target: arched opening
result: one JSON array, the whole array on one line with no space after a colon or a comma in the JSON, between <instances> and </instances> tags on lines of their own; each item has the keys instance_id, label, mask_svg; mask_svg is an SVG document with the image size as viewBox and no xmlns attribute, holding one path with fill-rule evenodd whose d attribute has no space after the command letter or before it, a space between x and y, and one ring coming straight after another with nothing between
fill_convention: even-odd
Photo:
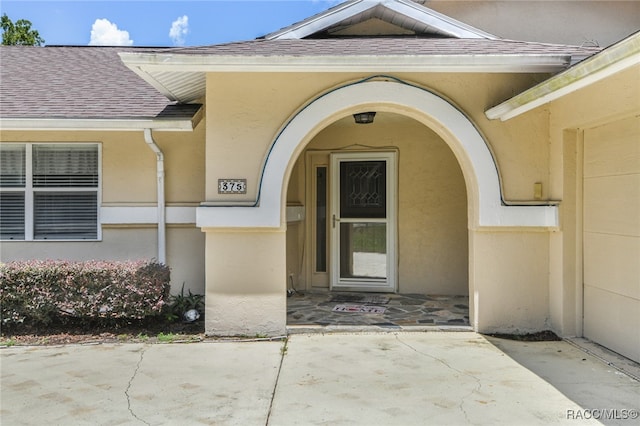
<instances>
[{"instance_id":1,"label":"arched opening","mask_svg":"<svg viewBox=\"0 0 640 426\"><path fill-rule=\"evenodd\" d=\"M266 303L276 319L266 324L263 315L251 317L263 329L278 332L284 325L284 292L275 294L276 289L283 289L283 278L291 276L291 271L286 271L285 247L286 243L284 231L287 227L287 191L298 160L312 140L324 129L333 123L357 112L374 111L394 114L414 120L438 135L454 155L464 178L467 200L467 225L470 237L469 242L469 315L473 326L478 327L477 311L482 293L492 281L483 280L481 289L475 282L478 276L474 270L478 265L471 260L479 254L474 247L483 246L476 239L478 229L484 227L557 227L557 208L550 206L508 206L502 202L498 170L488 147L478 130L465 114L443 98L422 88L387 77L359 81L336 88L311 100L290 118L276 136L265 158L260 180L258 197L252 205L215 207L203 206L197 209L196 224L203 229L230 229L234 231L224 236L235 241L239 247L250 238L265 243L264 250L259 246L251 248L263 267L272 273L267 280L259 278L268 288L268 295L258 299ZM226 296L231 284L220 285L220 289L211 287L218 297L209 310L217 315L211 322L211 330L218 330L218 324L233 322L226 317L240 311L230 308L250 299L249 294ZM208 253L225 252L223 238L207 238ZM230 272L231 268L218 263L229 256L211 257L213 266L209 269ZM257 279L247 272L235 280ZM238 323L247 324L245 317L236 319ZM207 282L215 282L213 275Z\"/></svg>"},{"instance_id":2,"label":"arched opening","mask_svg":"<svg viewBox=\"0 0 640 426\"><path fill-rule=\"evenodd\" d=\"M288 325L338 324L351 325L393 324L412 325L468 325L468 247L466 186L462 171L452 151L439 135L415 119L397 113L379 112L371 125L358 125L350 115L335 121L319 132L307 145L297 160L289 180L286 203L290 210L304 205L304 220L290 219L287 229L287 267L290 283L297 293L288 299ZM371 285L362 276L346 295L341 286L336 286L338 263L345 259L336 255L344 244L332 222L333 213L338 211L331 203L340 202L333 192L339 189L333 180L338 179L333 158L370 159L376 156L392 155L396 162L393 193L387 194L393 200L397 213L390 225L395 247L387 247L395 276L393 288L383 295L365 296L357 293L383 290ZM369 254L363 246L352 255L356 269L370 265L372 257L381 257L387 250L381 250L380 241L374 241ZM333 311L344 306L368 306L372 300L378 312L385 310L379 315L362 315Z\"/></svg>"},{"instance_id":3,"label":"arched opening","mask_svg":"<svg viewBox=\"0 0 640 426\"><path fill-rule=\"evenodd\" d=\"M350 156L367 155L377 152L393 152L397 162L393 202L397 209L397 216L392 223L395 247L387 247L395 269L393 293L422 295L427 298L425 306L433 307L439 303L429 304L429 295L438 295L440 305L447 305L440 311L457 310L441 320L455 320L456 324L468 324L469 288L468 265L469 252L468 227L479 220L479 213L468 218L468 212L478 212L475 208L469 209L467 204L478 205L478 181L473 165L467 155L469 150L474 149L490 162L475 164L491 172L484 179L486 187L490 188L492 179L499 198L499 188L496 169L487 147L475 128L463 114L439 97L416 87L390 82L359 83L364 86L375 84L373 93L348 90L356 85L339 89L335 92L350 91L349 95L338 101L343 104L314 118L307 135L299 135L302 142L295 149L297 161L290 163L285 203L289 211L301 208L304 214L289 222L287 234L287 265L289 290L312 292L340 289L335 287L338 264L331 259L342 259L339 246L344 239L331 232L335 225L335 210L336 197L332 192L338 187L331 181L339 179L331 166L333 156L348 152ZM278 140L287 141L292 126L302 126L310 109L327 101L333 92L314 101L294 117L279 136ZM378 111L374 124L366 126L355 124L351 114L365 110ZM409 89L392 95L395 101L385 100L357 102L357 95L381 99L386 95L375 90L384 87ZM436 103L429 108L440 107L441 117L437 120L423 110L409 107L411 103ZM473 137L466 147L459 143L448 143L444 138L456 133ZM406 302L416 306L420 301L414 298ZM300 321L305 322L304 314L294 313ZM364 291L376 291L377 287L365 286ZM455 127L451 130L443 124L447 122ZM415 99L401 100L403 95ZM348 290L359 291L357 286Z\"/></svg>"}]
</instances>

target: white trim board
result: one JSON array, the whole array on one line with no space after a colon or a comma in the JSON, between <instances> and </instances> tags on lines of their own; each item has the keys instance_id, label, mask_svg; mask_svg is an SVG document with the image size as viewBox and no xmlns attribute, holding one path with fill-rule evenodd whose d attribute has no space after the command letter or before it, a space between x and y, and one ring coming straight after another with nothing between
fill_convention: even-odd
<instances>
[{"instance_id":1,"label":"white trim board","mask_svg":"<svg viewBox=\"0 0 640 426\"><path fill-rule=\"evenodd\" d=\"M100 223L104 225L150 224L158 224L158 207L100 207ZM196 207L166 207L166 216L167 224L196 224ZM305 216L305 210L304 206L286 206L286 216L288 222L298 222L304 220Z\"/></svg>"},{"instance_id":2,"label":"white trim board","mask_svg":"<svg viewBox=\"0 0 640 426\"><path fill-rule=\"evenodd\" d=\"M631 36L574 66L523 92L502 103L487 110L485 114L488 119L505 121L523 114L536 108L554 101L574 92L608 78L619 72L623 71L640 64L640 33Z\"/></svg>"},{"instance_id":3,"label":"white trim board","mask_svg":"<svg viewBox=\"0 0 640 426\"><path fill-rule=\"evenodd\" d=\"M289 39L301 39L322 31L342 22L350 20L362 14L384 20L395 25L402 26L401 21L405 19L423 24L431 28L436 32L442 33L452 37L465 38L483 38L494 39L498 37L409 0L353 0L341 4L326 11L295 24L264 36L266 40Z\"/></svg>"},{"instance_id":4,"label":"white trim board","mask_svg":"<svg viewBox=\"0 0 640 426\"><path fill-rule=\"evenodd\" d=\"M140 224L158 224L158 207L123 207L119 206L117 207L100 207L100 219L101 224L106 225ZM166 207L166 218L167 224L195 224L196 220L196 207Z\"/></svg>"}]
</instances>

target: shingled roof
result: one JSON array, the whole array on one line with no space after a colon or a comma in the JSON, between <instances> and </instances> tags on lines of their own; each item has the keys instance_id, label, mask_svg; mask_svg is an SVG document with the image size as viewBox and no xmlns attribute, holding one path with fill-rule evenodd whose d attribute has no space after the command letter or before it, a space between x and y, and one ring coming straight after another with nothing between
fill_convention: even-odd
<instances>
[{"instance_id":1,"label":"shingled roof","mask_svg":"<svg viewBox=\"0 0 640 426\"><path fill-rule=\"evenodd\" d=\"M195 119L201 112L200 105L192 104L205 96L206 72L362 72L375 74L401 72L518 72L556 73L597 52L598 48L559 45L499 39L409 0L350 0L304 21L256 40L199 47L159 48L66 46L44 47L2 46L0 52L0 126L6 128L9 121L28 127L42 124L35 120L64 121L83 120L124 121L141 121L135 126L161 126L163 122ZM386 35L345 36L344 29L374 19L401 27L404 36ZM413 35L405 33L411 28Z\"/></svg>"},{"instance_id":2,"label":"shingled roof","mask_svg":"<svg viewBox=\"0 0 640 426\"><path fill-rule=\"evenodd\" d=\"M194 104L177 104L172 102L126 67L118 56L118 52L145 52L145 48L99 47L77 46L51 47L1 46L0 51L2 62L0 69L0 116L1 120L14 119L88 120L191 120L202 106Z\"/></svg>"}]
</instances>

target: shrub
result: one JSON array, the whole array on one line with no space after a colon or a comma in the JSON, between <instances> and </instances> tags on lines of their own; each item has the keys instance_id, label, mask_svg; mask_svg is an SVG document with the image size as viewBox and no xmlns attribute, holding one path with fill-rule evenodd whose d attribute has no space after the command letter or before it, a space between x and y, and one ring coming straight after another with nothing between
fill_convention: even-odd
<instances>
[{"instance_id":1,"label":"shrub","mask_svg":"<svg viewBox=\"0 0 640 426\"><path fill-rule=\"evenodd\" d=\"M175 321L178 319L184 319L184 314L188 311L193 309L197 310L200 315L204 314L205 302L205 295L194 294L188 289L188 295L184 295L184 283L183 283L180 294L170 296L168 305L167 306L166 318L170 321Z\"/></svg>"},{"instance_id":2,"label":"shrub","mask_svg":"<svg viewBox=\"0 0 640 426\"><path fill-rule=\"evenodd\" d=\"M24 322L33 325L45 325L55 322L63 322L69 318L92 320L140 319L160 314L169 297L169 285L170 272L167 266L147 261L110 262L106 261L71 262L47 260L41 261L12 262L0 265L0 318L2 325L14 325Z\"/></svg>"}]
</instances>

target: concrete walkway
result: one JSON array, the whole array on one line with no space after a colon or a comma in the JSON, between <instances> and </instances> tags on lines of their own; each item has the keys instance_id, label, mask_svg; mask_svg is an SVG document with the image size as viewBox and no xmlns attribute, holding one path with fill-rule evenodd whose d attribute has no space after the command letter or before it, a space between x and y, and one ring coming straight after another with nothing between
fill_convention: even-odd
<instances>
[{"instance_id":1,"label":"concrete walkway","mask_svg":"<svg viewBox=\"0 0 640 426\"><path fill-rule=\"evenodd\" d=\"M389 425L462 424L495 425L600 424L592 417L598 417L603 424L635 425L640 407L640 382L569 342L518 342L484 337L472 332L429 332L425 333L335 334L292 335L288 341L238 342L205 342L189 344L129 344L75 345L56 347L12 347L0 349L2 379L0 417L1 425L163 425L213 425ZM639 377L639 365L617 358L615 366Z\"/></svg>"}]
</instances>

